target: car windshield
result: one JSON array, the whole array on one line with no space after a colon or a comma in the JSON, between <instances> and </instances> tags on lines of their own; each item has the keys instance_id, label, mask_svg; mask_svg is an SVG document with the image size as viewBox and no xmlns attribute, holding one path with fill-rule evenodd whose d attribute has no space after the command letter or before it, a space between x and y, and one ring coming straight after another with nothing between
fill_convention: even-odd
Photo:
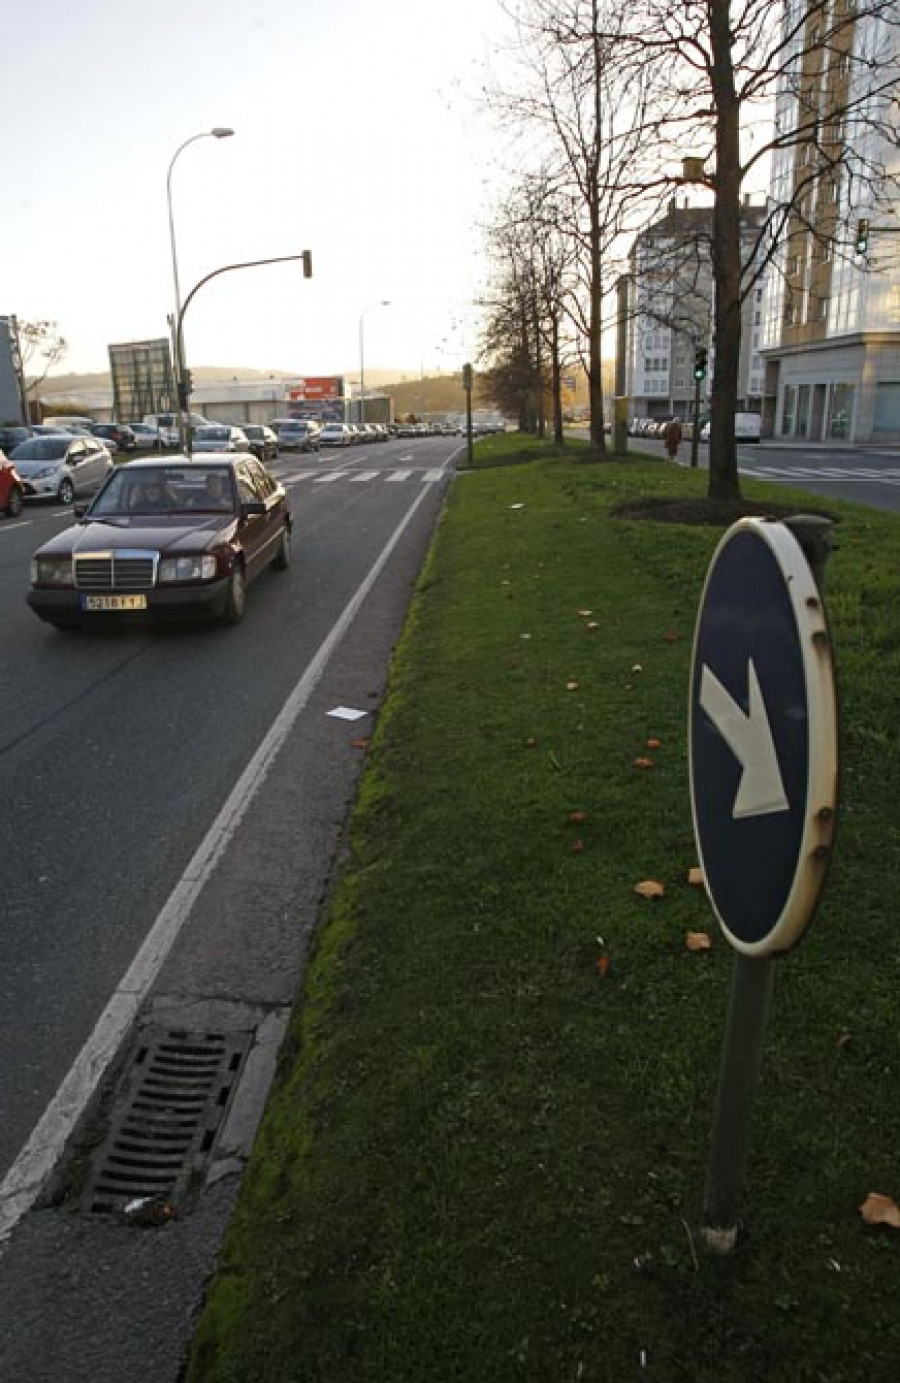
<instances>
[{"instance_id":1,"label":"car windshield","mask_svg":"<svg viewBox=\"0 0 900 1383\"><path fill-rule=\"evenodd\" d=\"M210 512L229 513L234 510L234 494L231 473L228 467L212 467L193 464L189 466L155 467L151 468L123 466L114 472L87 512L91 518L168 513Z\"/></svg>"},{"instance_id":2,"label":"car windshield","mask_svg":"<svg viewBox=\"0 0 900 1383\"><path fill-rule=\"evenodd\" d=\"M34 437L22 443L14 449L11 460L58 460L65 456L68 448L72 442L72 434L67 433Z\"/></svg>"},{"instance_id":3,"label":"car windshield","mask_svg":"<svg viewBox=\"0 0 900 1383\"><path fill-rule=\"evenodd\" d=\"M228 441L230 438L230 433L227 427L206 426L195 429L195 439L214 441Z\"/></svg>"}]
</instances>

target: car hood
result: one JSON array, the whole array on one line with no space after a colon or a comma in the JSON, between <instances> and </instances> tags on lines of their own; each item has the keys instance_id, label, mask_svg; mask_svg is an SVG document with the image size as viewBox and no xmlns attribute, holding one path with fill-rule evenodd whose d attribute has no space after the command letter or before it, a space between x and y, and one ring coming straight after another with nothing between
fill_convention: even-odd
<instances>
[{"instance_id":1,"label":"car hood","mask_svg":"<svg viewBox=\"0 0 900 1383\"><path fill-rule=\"evenodd\" d=\"M12 461L21 476L30 476L49 469L59 469L65 466L65 458L51 458L47 459L17 459Z\"/></svg>"},{"instance_id":2,"label":"car hood","mask_svg":"<svg viewBox=\"0 0 900 1383\"><path fill-rule=\"evenodd\" d=\"M204 552L231 540L237 525L237 519L228 513L201 517L181 515L143 516L131 518L112 518L103 522L89 520L64 530L38 549L41 556L64 556L72 554L127 549L144 549L171 554Z\"/></svg>"}]
</instances>

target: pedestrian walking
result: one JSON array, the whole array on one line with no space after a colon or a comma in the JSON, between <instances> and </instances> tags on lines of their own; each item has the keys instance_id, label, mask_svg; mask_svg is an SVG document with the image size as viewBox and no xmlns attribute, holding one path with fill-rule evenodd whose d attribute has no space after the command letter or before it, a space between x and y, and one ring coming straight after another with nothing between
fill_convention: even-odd
<instances>
[{"instance_id":1,"label":"pedestrian walking","mask_svg":"<svg viewBox=\"0 0 900 1383\"><path fill-rule=\"evenodd\" d=\"M671 461L677 460L678 450L682 435L682 427L678 419L672 418L665 426L663 434L667 455Z\"/></svg>"}]
</instances>

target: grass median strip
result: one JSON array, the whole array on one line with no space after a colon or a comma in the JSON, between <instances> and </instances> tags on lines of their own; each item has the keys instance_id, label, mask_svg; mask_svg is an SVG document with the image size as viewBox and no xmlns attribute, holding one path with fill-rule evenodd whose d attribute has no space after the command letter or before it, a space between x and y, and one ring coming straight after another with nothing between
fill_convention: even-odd
<instances>
[{"instance_id":1,"label":"grass median strip","mask_svg":"<svg viewBox=\"0 0 900 1383\"><path fill-rule=\"evenodd\" d=\"M686 690L693 624L705 571L721 529L614 519L609 510L627 499L702 493L706 477L659 463L586 464L556 456L458 477L395 660L352 824L350 860L319 930L280 1071L193 1348L188 1378L202 1380L470 1381L656 1378L664 1382L894 1379L900 1367L900 1234L864 1225L857 1207L873 1189L900 1199L895 895L900 845L893 809L899 768L896 693L900 656L900 526L896 518L837 503L840 542L827 576L843 702L843 820L825 906L799 951L778 966L775 1007L754 1124L743 1245L727 1263L704 1257L695 1238L732 958L689 871L694 864L686 765ZM746 484L746 495L784 501L786 490ZM634 890L649 880L665 890L656 900Z\"/></svg>"}]
</instances>

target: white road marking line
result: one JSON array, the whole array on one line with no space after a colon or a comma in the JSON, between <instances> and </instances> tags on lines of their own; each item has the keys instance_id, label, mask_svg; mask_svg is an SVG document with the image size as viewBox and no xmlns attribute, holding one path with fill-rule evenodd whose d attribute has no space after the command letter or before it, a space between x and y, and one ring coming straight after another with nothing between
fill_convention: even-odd
<instances>
[{"instance_id":1,"label":"white road marking line","mask_svg":"<svg viewBox=\"0 0 900 1383\"><path fill-rule=\"evenodd\" d=\"M444 474L443 468L428 469L422 476L423 483L432 483L441 480Z\"/></svg>"},{"instance_id":2,"label":"white road marking line","mask_svg":"<svg viewBox=\"0 0 900 1383\"><path fill-rule=\"evenodd\" d=\"M345 471L333 471L316 477L313 481L314 484L331 483L344 477L348 473Z\"/></svg>"},{"instance_id":3,"label":"white road marking line","mask_svg":"<svg viewBox=\"0 0 900 1383\"><path fill-rule=\"evenodd\" d=\"M122 1044L197 899L219 861L333 656L429 490L422 488L400 520L370 570L323 641L244 770L152 926L146 938L63 1081L0 1185L0 1244L6 1240L20 1218L29 1210L64 1152L67 1141Z\"/></svg>"},{"instance_id":4,"label":"white road marking line","mask_svg":"<svg viewBox=\"0 0 900 1383\"><path fill-rule=\"evenodd\" d=\"M20 520L16 521L6 521L0 528L0 532L8 532L14 529L33 525L34 520Z\"/></svg>"},{"instance_id":5,"label":"white road marking line","mask_svg":"<svg viewBox=\"0 0 900 1383\"><path fill-rule=\"evenodd\" d=\"M377 477L381 473L377 471L363 471L351 476L351 483L358 483L367 482Z\"/></svg>"},{"instance_id":6,"label":"white road marking line","mask_svg":"<svg viewBox=\"0 0 900 1383\"><path fill-rule=\"evenodd\" d=\"M405 481L412 474L412 470L397 470L386 476L386 480L389 482L398 482Z\"/></svg>"}]
</instances>

